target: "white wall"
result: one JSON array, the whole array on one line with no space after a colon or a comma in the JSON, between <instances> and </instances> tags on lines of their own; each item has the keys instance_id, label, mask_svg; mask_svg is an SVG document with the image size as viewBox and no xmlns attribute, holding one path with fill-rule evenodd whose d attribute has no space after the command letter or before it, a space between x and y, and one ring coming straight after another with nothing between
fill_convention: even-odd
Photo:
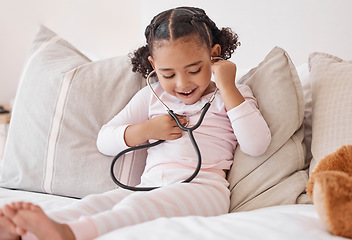
<instances>
[{"instance_id":1,"label":"white wall","mask_svg":"<svg viewBox=\"0 0 352 240\"><path fill-rule=\"evenodd\" d=\"M139 33L141 32L140 25L140 0L130 0L126 1L122 0L0 0L0 103L8 102L15 97L16 90L21 72L27 52L37 30L38 24L44 24L63 37L89 56L95 58L106 58L124 54L139 46L141 41Z\"/></svg>"},{"instance_id":2,"label":"white wall","mask_svg":"<svg viewBox=\"0 0 352 240\"><path fill-rule=\"evenodd\" d=\"M288 52L296 65L306 62L309 54L314 51L321 51L336 55L345 59L352 59L352 13L352 0L205 0L62 0L0 0L0 102L7 102L14 98L18 82L28 48L39 24L44 24L63 37L88 55L95 58L105 58L127 53L144 43L143 35L144 29L154 15L161 11L172 7L185 5L198 6L205 9L209 16L216 22L219 27L228 26L238 33L242 44L238 49L232 59L241 68L252 67L259 63L274 46L280 46Z\"/></svg>"},{"instance_id":3,"label":"white wall","mask_svg":"<svg viewBox=\"0 0 352 240\"><path fill-rule=\"evenodd\" d=\"M252 67L259 63L274 46L279 46L285 49L294 61L297 66L307 61L308 55L313 51L321 51L336 55L345 59L352 59L352 29L351 25L352 21L352 0L217 0L213 1L195 0L191 1L187 0L170 1L154 0L142 2L143 9L142 16L143 24L146 25L155 14L165 9L177 6L189 5L198 6L204 9L210 17L220 27L231 27L239 36L242 45L238 48L232 59L240 67L245 68Z\"/></svg>"}]
</instances>

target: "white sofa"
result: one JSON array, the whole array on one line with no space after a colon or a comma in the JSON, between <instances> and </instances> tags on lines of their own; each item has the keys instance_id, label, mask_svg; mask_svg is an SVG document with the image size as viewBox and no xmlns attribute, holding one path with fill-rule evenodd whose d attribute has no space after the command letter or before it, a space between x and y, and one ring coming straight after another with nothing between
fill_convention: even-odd
<instances>
[{"instance_id":1,"label":"white sofa","mask_svg":"<svg viewBox=\"0 0 352 240\"><path fill-rule=\"evenodd\" d=\"M324 53L313 53L307 57L307 64L298 67L298 73L288 54L282 48L274 47L258 66L252 68L237 81L249 85L258 101L259 107L272 132L272 142L266 152L258 157L251 157L236 149L234 163L228 175L231 193L231 206L229 214L209 218L193 216L167 219L162 218L149 222L117 230L103 236L98 239L288 239L340 239L329 234L321 223L309 197L305 193L305 185L312 170L320 159L341 146L352 142L351 125L352 111L350 107L352 100L352 63ZM112 158L104 156L97 151L95 141L99 128L118 112L139 89L145 85L143 79L131 72L127 55L93 62L73 46L46 27L41 26L33 42L23 70L22 76L13 108L7 143L1 168L0 187L0 204L18 200L33 201L48 210L61 207L89 194L106 191L116 187L110 179L109 169ZM141 151L125 157L117 164L115 171L123 182L137 184L144 165L145 152Z\"/></svg>"}]
</instances>

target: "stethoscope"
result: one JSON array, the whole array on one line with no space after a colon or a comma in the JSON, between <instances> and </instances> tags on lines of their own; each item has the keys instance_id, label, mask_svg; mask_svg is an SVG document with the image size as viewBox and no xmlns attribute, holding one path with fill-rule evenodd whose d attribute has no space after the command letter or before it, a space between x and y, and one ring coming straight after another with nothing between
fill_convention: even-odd
<instances>
[{"instance_id":1,"label":"stethoscope","mask_svg":"<svg viewBox=\"0 0 352 240\"><path fill-rule=\"evenodd\" d=\"M166 105L159 97L156 93L151 85L150 80L151 76L155 73L155 69L148 74L146 81L155 98L163 105L165 109L168 113L176 122L179 128L184 131L188 133L189 137L197 156L198 161L197 162L197 166L192 175L186 179L181 183L188 183L192 181L198 174L201 168L202 160L200 151L195 139L193 135L193 131L197 129L201 124L203 120L205 115L214 99L218 89L216 88L214 92L205 105L196 113L191 115L199 114L197 113L201 112L200 116L197 123L191 127L183 126L177 117L177 116L182 114L177 114ZM114 157L111 164L110 171L110 175L115 184L122 188L134 191L148 191L160 188L159 186L155 187L137 187L126 185L117 180L114 173L114 167L116 162L120 157L129 152L152 147L159 145L166 140L158 140L158 141L151 143L137 146L128 148L122 151ZM222 58L218 57L212 57L212 60L223 60Z\"/></svg>"}]
</instances>

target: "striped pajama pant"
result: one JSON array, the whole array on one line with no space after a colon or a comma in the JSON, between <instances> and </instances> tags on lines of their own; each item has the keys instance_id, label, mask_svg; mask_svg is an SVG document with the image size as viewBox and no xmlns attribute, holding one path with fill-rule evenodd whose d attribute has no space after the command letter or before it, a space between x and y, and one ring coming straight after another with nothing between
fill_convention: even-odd
<instances>
[{"instance_id":1,"label":"striped pajama pant","mask_svg":"<svg viewBox=\"0 0 352 240\"><path fill-rule=\"evenodd\" d=\"M187 216L191 215L208 216L214 216L228 213L230 201L230 193L228 187L228 183L224 177L216 173L201 171L191 183L179 183L193 174L193 170L183 169L167 169L151 171L143 175L140 186L158 186L162 185L163 187L147 192L137 192L121 189L114 190L100 194L90 195L66 207L47 213L50 217L59 222L68 224L75 235L76 239L92 239L119 228L136 224L152 220L161 217Z\"/></svg>"}]
</instances>

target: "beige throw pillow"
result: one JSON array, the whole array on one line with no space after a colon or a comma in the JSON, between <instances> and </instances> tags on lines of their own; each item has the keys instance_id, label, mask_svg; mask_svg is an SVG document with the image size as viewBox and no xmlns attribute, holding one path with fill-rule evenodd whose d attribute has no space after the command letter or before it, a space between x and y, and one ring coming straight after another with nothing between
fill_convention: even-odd
<instances>
[{"instance_id":1,"label":"beige throw pillow","mask_svg":"<svg viewBox=\"0 0 352 240\"><path fill-rule=\"evenodd\" d=\"M342 146L352 144L352 68L352 61L345 61L337 57L323 53L312 53L309 58L310 75L312 90L312 138L311 151L313 156L310 167L310 172L313 171L320 159L333 152Z\"/></svg>"},{"instance_id":2,"label":"beige throw pillow","mask_svg":"<svg viewBox=\"0 0 352 240\"><path fill-rule=\"evenodd\" d=\"M8 188L27 190L80 198L93 193L99 193L117 188L110 178L109 170L112 158L103 155L96 149L96 138L101 126L106 123L125 106L130 99L144 84L144 80L137 74L132 73L127 56L92 62L74 47L47 28L42 26L35 38L25 65L15 101L1 171L0 186ZM122 182L132 185L138 184L145 164L146 151L138 151L133 154L128 155L119 160L115 169L117 176Z\"/></svg>"},{"instance_id":3,"label":"beige throw pillow","mask_svg":"<svg viewBox=\"0 0 352 240\"><path fill-rule=\"evenodd\" d=\"M259 108L271 131L272 137L272 141L267 150L263 155L256 157L247 155L237 148L235 152L234 163L228 177L230 183L231 197L231 212L240 211L245 211L268 206L287 204L291 204L310 201L304 194L306 182L308 178L306 170L308 164L305 160L305 150L303 142L304 134L304 129L302 125L304 114L304 100L302 87L294 65L288 55L283 49L275 47L258 66L249 71L249 73L243 76L238 82L246 84L250 86L258 102Z\"/></svg>"}]
</instances>

